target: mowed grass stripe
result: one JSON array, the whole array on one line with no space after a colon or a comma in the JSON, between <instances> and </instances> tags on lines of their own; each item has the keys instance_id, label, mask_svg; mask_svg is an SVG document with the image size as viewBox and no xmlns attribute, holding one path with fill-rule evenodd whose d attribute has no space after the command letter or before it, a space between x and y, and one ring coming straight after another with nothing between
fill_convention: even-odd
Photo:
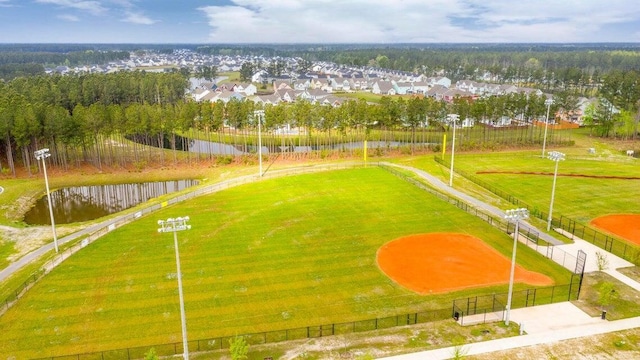
<instances>
[{"instance_id":1,"label":"mowed grass stripe","mask_svg":"<svg viewBox=\"0 0 640 360\"><path fill-rule=\"evenodd\" d=\"M4 340L0 346L0 353L23 358L83 352L180 341L180 330L173 234L158 234L156 220L188 215L193 229L178 233L189 337L195 339L341 322L449 307L452 299L478 293L477 289L436 296L420 296L397 285L378 269L375 257L380 246L401 236L434 232L459 232L471 234L485 240L506 256L510 256L511 238L479 220L378 168L366 168L267 180L230 189L173 206L114 231L66 261L39 283L13 308L0 318ZM534 252L523 248L518 254L518 260L524 267L545 273L560 283L566 283L569 274L556 265L548 263ZM506 285L481 289L483 293L506 291ZM28 344L24 339L37 339Z\"/></svg>"},{"instance_id":2,"label":"mowed grass stripe","mask_svg":"<svg viewBox=\"0 0 640 360\"><path fill-rule=\"evenodd\" d=\"M640 177L640 168L637 160L622 161L613 159L601 158L585 159L583 155L578 156L571 154L569 150L565 161L559 162L553 213L561 214L582 222L587 223L594 218L607 214L626 213L638 213L638 199L640 199L640 180L605 179L565 176L561 174L576 174L583 175ZM513 171L554 173L555 162L540 157L540 153L498 153L498 154L468 155L464 154L456 155L456 167L512 195L525 202L546 212L549 208L553 179L552 175L502 174L475 174L479 171Z\"/></svg>"}]
</instances>

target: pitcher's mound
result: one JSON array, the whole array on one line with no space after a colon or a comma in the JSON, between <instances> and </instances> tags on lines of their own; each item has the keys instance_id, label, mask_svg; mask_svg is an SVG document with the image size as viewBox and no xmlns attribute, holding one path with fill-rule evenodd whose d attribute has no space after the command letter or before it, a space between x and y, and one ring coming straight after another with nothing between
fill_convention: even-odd
<instances>
[{"instance_id":1,"label":"pitcher's mound","mask_svg":"<svg viewBox=\"0 0 640 360\"><path fill-rule=\"evenodd\" d=\"M477 288L495 285L508 284L511 263L511 259L504 256L479 239L469 235L454 233L432 233L403 237L392 241L384 245L377 252L377 263L384 273L396 282L404 287L421 294L442 293L472 288ZM517 265L513 282L526 283L535 286L553 285L553 280L542 274L529 271Z\"/></svg>"},{"instance_id":2,"label":"pitcher's mound","mask_svg":"<svg viewBox=\"0 0 640 360\"><path fill-rule=\"evenodd\" d=\"M597 227L619 236L632 242L640 245L640 214L616 214L614 215L608 215L596 218L591 221L591 224Z\"/></svg>"}]
</instances>

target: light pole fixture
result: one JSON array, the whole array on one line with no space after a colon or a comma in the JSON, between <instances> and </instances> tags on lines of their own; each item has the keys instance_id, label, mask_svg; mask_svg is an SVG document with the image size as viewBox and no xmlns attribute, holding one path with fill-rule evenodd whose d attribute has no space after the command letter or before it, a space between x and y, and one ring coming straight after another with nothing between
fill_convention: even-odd
<instances>
[{"instance_id":1,"label":"light pole fixture","mask_svg":"<svg viewBox=\"0 0 640 360\"><path fill-rule=\"evenodd\" d=\"M459 116L458 114L450 114L449 116L448 114L449 119L453 122L453 131L451 160L450 167L450 174L449 185L451 188L453 183L454 163L455 143L456 135L455 137L456 129L456 121L458 120Z\"/></svg>"},{"instance_id":2,"label":"light pole fixture","mask_svg":"<svg viewBox=\"0 0 640 360\"><path fill-rule=\"evenodd\" d=\"M550 231L552 220L552 215L554 199L558 167L559 162L565 160L565 154L560 152L552 151L547 154L549 159L555 162L555 168L552 187L550 207L549 212L547 226L547 231Z\"/></svg>"},{"instance_id":3,"label":"light pole fixture","mask_svg":"<svg viewBox=\"0 0 640 360\"><path fill-rule=\"evenodd\" d=\"M259 175L261 178L263 174L262 167L262 152L261 131L261 122L263 121L264 117L264 110L255 110L254 113L254 118L257 119L258 123L258 146L259 168Z\"/></svg>"},{"instance_id":4,"label":"light pole fixture","mask_svg":"<svg viewBox=\"0 0 640 360\"><path fill-rule=\"evenodd\" d=\"M44 148L34 152L34 155L37 160L42 160L42 163L45 181L47 198L48 199L49 211L52 229L54 244L55 252L58 253L59 251L57 240L57 235L56 231L51 199L47 173L46 168L46 164L45 159L51 156L48 148Z\"/></svg>"},{"instance_id":5,"label":"light pole fixture","mask_svg":"<svg viewBox=\"0 0 640 360\"><path fill-rule=\"evenodd\" d=\"M508 221L514 221L515 223L514 239L511 264L508 295L506 310L505 325L509 325L510 317L510 312L512 299L514 276L515 268L516 252L519 233L519 221L525 219L529 218L529 211L524 208L519 208L517 209L507 210L504 218Z\"/></svg>"},{"instance_id":6,"label":"light pole fixture","mask_svg":"<svg viewBox=\"0 0 640 360\"><path fill-rule=\"evenodd\" d=\"M179 231L188 230L192 227L187 224L189 216L184 217L170 218L166 220L158 220L158 226L159 224L158 232L162 233L169 232L173 232L174 236L174 243L176 262L179 293L180 307L182 329L183 347L183 356L185 360L189 359L186 322L182 284L182 279L177 233Z\"/></svg>"},{"instance_id":7,"label":"light pole fixture","mask_svg":"<svg viewBox=\"0 0 640 360\"><path fill-rule=\"evenodd\" d=\"M542 153L542 157L545 157L546 140L547 136L547 132L549 120L550 107L553 103L553 99L551 98L547 98L544 103L547 107L547 110L545 124L545 128L544 135Z\"/></svg>"}]
</instances>

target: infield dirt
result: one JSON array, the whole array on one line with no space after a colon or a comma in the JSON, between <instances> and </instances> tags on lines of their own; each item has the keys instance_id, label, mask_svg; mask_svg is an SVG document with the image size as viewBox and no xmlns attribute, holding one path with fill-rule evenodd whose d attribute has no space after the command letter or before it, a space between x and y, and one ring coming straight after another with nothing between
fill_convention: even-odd
<instances>
[{"instance_id":1,"label":"infield dirt","mask_svg":"<svg viewBox=\"0 0 640 360\"><path fill-rule=\"evenodd\" d=\"M421 294L436 294L472 288L478 288L495 285L508 284L511 260L500 253L478 238L466 234L452 233L431 233L415 235L399 238L383 245L377 252L377 261L379 266L385 274L402 286ZM513 281L538 286L553 285L553 280L545 275L527 270L517 265Z\"/></svg>"}]
</instances>

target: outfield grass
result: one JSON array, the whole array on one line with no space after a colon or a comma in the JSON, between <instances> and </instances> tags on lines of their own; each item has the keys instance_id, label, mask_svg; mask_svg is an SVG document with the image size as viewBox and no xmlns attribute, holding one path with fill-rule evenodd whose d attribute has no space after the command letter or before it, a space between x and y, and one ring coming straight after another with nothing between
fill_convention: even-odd
<instances>
[{"instance_id":1,"label":"outfield grass","mask_svg":"<svg viewBox=\"0 0 640 360\"><path fill-rule=\"evenodd\" d=\"M608 157L568 154L566 160L559 163L554 204L554 216L564 215L583 223L587 223L594 218L607 214L638 213L638 202L629 200L640 198L640 179L632 180L562 176L564 174L603 176L640 177L640 160L621 157ZM541 158L541 153L527 152L514 153L468 154L456 155L455 166L468 173L509 193L528 204L548 213L553 182L553 175L503 174L477 174L478 171L542 172L553 174L556 163L545 158Z\"/></svg>"},{"instance_id":2,"label":"outfield grass","mask_svg":"<svg viewBox=\"0 0 640 360\"><path fill-rule=\"evenodd\" d=\"M396 285L379 270L375 261L377 249L386 242L410 234L437 232L462 232L481 238L507 257L511 254L512 239L481 221L378 168L366 168L267 180L230 189L169 208L114 231L72 257L35 286L19 303L0 318L0 330L3 334L0 352L5 357L23 358L78 353L180 341L180 323L172 234L157 234L157 219L188 215L193 229L179 233L189 339L196 339L350 321L450 307L453 298L507 291L507 285L461 291L440 296L419 296ZM546 274L560 284L568 283L569 273L522 245L518 251L518 261L523 267ZM516 290L528 286L517 283Z\"/></svg>"}]
</instances>

